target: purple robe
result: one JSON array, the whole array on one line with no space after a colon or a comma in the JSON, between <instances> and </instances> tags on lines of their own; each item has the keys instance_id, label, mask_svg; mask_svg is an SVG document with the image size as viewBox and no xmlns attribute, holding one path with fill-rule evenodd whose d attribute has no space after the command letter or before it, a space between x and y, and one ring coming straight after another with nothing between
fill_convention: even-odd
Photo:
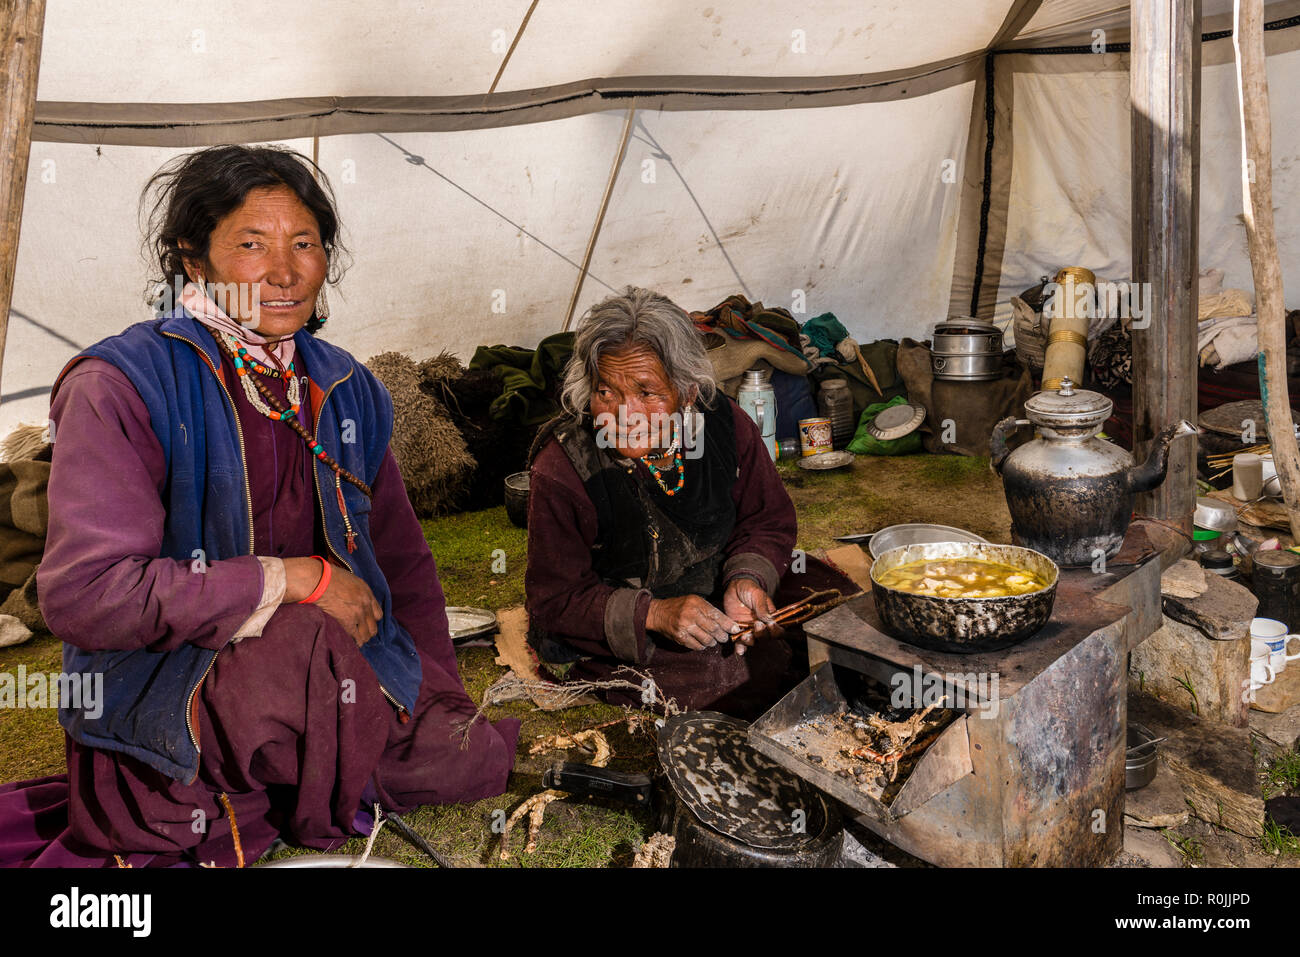
<instances>
[{"instance_id":1,"label":"purple robe","mask_svg":"<svg viewBox=\"0 0 1300 957\"><path fill-rule=\"evenodd\" d=\"M531 471L528 524L527 605L530 619L584 655L565 675L566 679L604 680L628 676L616 673L625 664L653 677L663 692L684 710L712 709L746 718L755 718L787 691L799 677L802 630L794 626L781 638L761 638L741 657L730 642L695 652L645 628L651 599L647 592L605 584L595 570L592 556L599 530L597 511L578 474L554 436L536 455ZM736 508L735 524L723 550L726 557L714 594L707 595L718 609L728 580L744 575L762 583L778 608L801 599L811 591L834 588L845 594L857 593L857 585L829 566L812 558L790 570L797 526L795 509L754 422L733 402L738 470L730 495ZM603 694L610 703L642 706L641 693L614 689ZM654 495L656 487L644 464L637 464L637 477ZM635 648L635 659L621 657L615 647ZM610 642L614 631L627 635L626 640Z\"/></svg>"},{"instance_id":2,"label":"purple robe","mask_svg":"<svg viewBox=\"0 0 1300 957\"><path fill-rule=\"evenodd\" d=\"M391 589L393 613L415 641L424 676L412 718L401 722L354 642L334 619L314 605L281 604L258 635L230 643L215 622L245 621L262 601L262 564L252 555L211 562L204 575L192 574L190 563L159 558L163 516L160 493L168 471L143 403L122 371L99 359L86 359L69 372L51 410L57 436L50 486L50 532L37 583L50 629L84 647L168 649L186 641L221 650L195 698L201 769L193 784L171 779L130 756L67 742L67 774L0 787L0 865L115 866L115 853L134 866L202 862L236 864L231 822L220 795L228 796L246 862L256 860L277 836L317 849L332 849L365 827L363 813L374 802L399 813L419 805L477 800L502 793L513 764L519 721L476 722L467 737L461 729L477 710L460 681L435 565L390 450L374 484L370 528L378 561ZM286 558L324 553L310 454L296 432L259 414L246 400L228 356L221 367L243 430L252 502L255 555ZM286 381L264 380L284 404ZM304 384L302 420L313 422ZM323 507L337 507L327 489Z\"/></svg>"}]
</instances>

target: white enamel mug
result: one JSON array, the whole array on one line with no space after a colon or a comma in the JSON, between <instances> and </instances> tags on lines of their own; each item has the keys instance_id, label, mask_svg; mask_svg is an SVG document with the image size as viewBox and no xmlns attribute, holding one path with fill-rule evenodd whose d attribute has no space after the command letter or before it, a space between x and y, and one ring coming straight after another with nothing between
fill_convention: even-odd
<instances>
[{"instance_id":1,"label":"white enamel mug","mask_svg":"<svg viewBox=\"0 0 1300 957\"><path fill-rule=\"evenodd\" d=\"M1294 654L1288 654L1288 647L1291 640L1300 641L1300 635L1288 634L1285 623L1271 619L1257 618L1252 620L1251 631L1251 659L1266 656L1275 674L1282 672L1289 661L1300 659L1300 651Z\"/></svg>"},{"instance_id":2,"label":"white enamel mug","mask_svg":"<svg viewBox=\"0 0 1300 957\"><path fill-rule=\"evenodd\" d=\"M1257 690L1266 685L1273 683L1276 678L1276 673L1270 663L1267 655L1251 659L1251 690Z\"/></svg>"}]
</instances>

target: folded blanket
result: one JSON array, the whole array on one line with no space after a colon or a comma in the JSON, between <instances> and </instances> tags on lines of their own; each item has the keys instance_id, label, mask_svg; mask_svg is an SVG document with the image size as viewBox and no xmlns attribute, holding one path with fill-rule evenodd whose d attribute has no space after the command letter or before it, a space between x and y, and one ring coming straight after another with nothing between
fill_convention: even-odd
<instances>
[{"instance_id":1,"label":"folded blanket","mask_svg":"<svg viewBox=\"0 0 1300 957\"><path fill-rule=\"evenodd\" d=\"M1212 363L1216 369L1254 358L1259 353L1257 318L1252 315L1214 318L1201 321L1198 328L1198 349L1202 366Z\"/></svg>"},{"instance_id":2,"label":"folded blanket","mask_svg":"<svg viewBox=\"0 0 1300 957\"><path fill-rule=\"evenodd\" d=\"M535 350L499 345L478 347L469 364L469 370L491 369L496 371L502 382L502 394L489 406L492 417L498 420L510 419L525 425L536 425L546 421L559 412L559 406L554 397L558 392L565 365L572 353L575 332L561 332L542 339Z\"/></svg>"}]
</instances>

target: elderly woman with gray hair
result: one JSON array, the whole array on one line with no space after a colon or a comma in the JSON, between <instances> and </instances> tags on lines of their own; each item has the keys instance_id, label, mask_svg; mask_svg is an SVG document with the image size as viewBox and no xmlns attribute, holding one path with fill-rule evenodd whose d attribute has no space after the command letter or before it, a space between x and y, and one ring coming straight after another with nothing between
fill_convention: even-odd
<instances>
[{"instance_id":1,"label":"elderly woman with gray hair","mask_svg":"<svg viewBox=\"0 0 1300 957\"><path fill-rule=\"evenodd\" d=\"M754 423L716 387L702 340L688 315L665 296L633 287L593 307L580 323L562 391L563 414L541 430L532 451L526 589L531 641L545 663L575 662L565 679L602 680L626 664L652 675L663 694L685 709L712 708L751 717L773 702L791 678L792 647L771 617L783 584L792 601L806 593L802 587L853 587L819 562L806 574L786 575L796 538L796 514ZM615 703L644 703L636 693L610 692L605 697Z\"/></svg>"}]
</instances>

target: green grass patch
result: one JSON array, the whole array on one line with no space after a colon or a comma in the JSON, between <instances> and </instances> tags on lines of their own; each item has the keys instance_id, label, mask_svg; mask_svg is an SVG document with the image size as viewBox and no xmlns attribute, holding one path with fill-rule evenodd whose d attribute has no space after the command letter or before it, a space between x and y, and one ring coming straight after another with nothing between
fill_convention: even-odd
<instances>
[{"instance_id":1,"label":"green grass patch","mask_svg":"<svg viewBox=\"0 0 1300 957\"><path fill-rule=\"evenodd\" d=\"M421 522L437 565L448 606L467 606L499 609L523 604L527 543L526 531L511 524L502 506L489 509L446 516Z\"/></svg>"},{"instance_id":2,"label":"green grass patch","mask_svg":"<svg viewBox=\"0 0 1300 957\"><path fill-rule=\"evenodd\" d=\"M1266 852L1279 856L1300 856L1300 838L1292 834L1290 830L1277 824L1270 816L1266 819L1261 840L1261 845Z\"/></svg>"},{"instance_id":3,"label":"green grass patch","mask_svg":"<svg viewBox=\"0 0 1300 957\"><path fill-rule=\"evenodd\" d=\"M39 777L63 772L66 768L64 753L64 733L58 722L56 707L20 708L0 708L0 783ZM51 637L34 638L24 644L0 648L0 672L12 675L15 683L19 675L19 667L24 665L26 676L41 673L56 675L61 672L61 642Z\"/></svg>"},{"instance_id":4,"label":"green grass patch","mask_svg":"<svg viewBox=\"0 0 1300 957\"><path fill-rule=\"evenodd\" d=\"M1292 751L1277 758L1265 768L1265 778L1263 787L1265 799L1300 788L1300 753Z\"/></svg>"},{"instance_id":5,"label":"green grass patch","mask_svg":"<svg viewBox=\"0 0 1300 957\"><path fill-rule=\"evenodd\" d=\"M1191 837L1185 837L1177 835L1172 831L1166 830L1164 834L1167 840L1173 848L1179 852L1183 859L1184 865L1193 867L1204 863L1204 849L1201 842Z\"/></svg>"}]
</instances>

